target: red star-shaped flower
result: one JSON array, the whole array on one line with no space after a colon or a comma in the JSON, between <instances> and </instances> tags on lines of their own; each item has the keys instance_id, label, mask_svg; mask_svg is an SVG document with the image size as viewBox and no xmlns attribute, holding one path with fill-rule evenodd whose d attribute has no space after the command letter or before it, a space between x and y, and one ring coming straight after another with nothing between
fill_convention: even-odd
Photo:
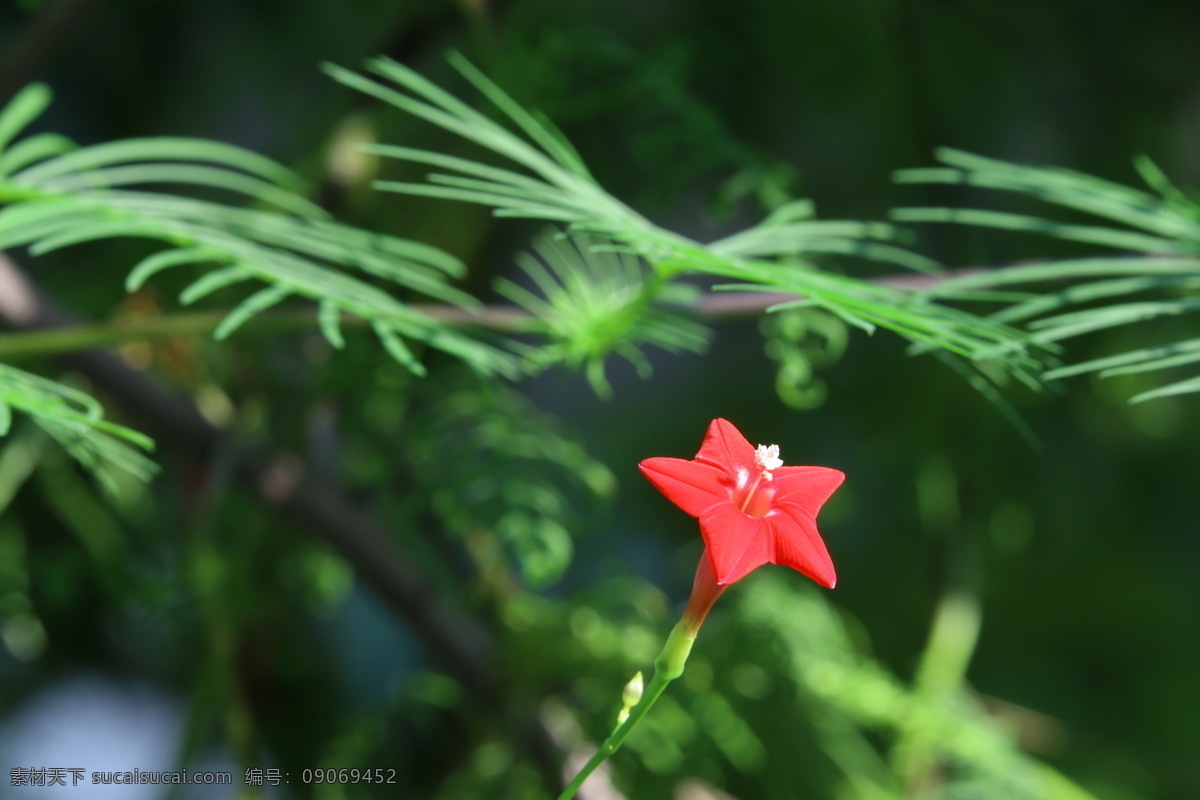
<instances>
[{"instance_id":1,"label":"red star-shaped flower","mask_svg":"<svg viewBox=\"0 0 1200 800\"><path fill-rule=\"evenodd\" d=\"M661 493L698 521L719 586L731 585L765 562L789 566L830 589L836 582L835 568L815 523L820 508L843 482L845 475L836 469L808 466L784 467L776 445L753 447L732 423L720 418L711 423L702 446L693 461L659 456L642 461L639 468Z\"/></svg>"}]
</instances>

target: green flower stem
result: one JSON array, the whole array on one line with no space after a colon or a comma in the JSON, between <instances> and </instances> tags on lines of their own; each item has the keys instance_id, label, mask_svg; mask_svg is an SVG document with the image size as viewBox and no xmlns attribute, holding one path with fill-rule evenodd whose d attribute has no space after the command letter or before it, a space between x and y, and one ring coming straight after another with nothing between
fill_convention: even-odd
<instances>
[{"instance_id":1,"label":"green flower stem","mask_svg":"<svg viewBox=\"0 0 1200 800\"><path fill-rule=\"evenodd\" d=\"M699 625L691 622L686 617L676 625L655 662L655 671L639 702L630 710L629 717L619 725L560 795L558 800L571 800L589 776L619 748L628 735L647 713L670 682L680 676L699 629Z\"/></svg>"}]
</instances>

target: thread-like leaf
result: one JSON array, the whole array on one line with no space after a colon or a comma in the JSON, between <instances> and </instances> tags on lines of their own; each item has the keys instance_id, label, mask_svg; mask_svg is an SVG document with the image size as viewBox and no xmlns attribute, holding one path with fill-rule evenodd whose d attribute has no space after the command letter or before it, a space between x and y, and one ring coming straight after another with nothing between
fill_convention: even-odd
<instances>
[{"instance_id":1,"label":"thread-like leaf","mask_svg":"<svg viewBox=\"0 0 1200 800\"><path fill-rule=\"evenodd\" d=\"M582 178L590 180L591 176L575 150L556 129L552 132L518 104L499 87L457 52L451 52L449 62L472 83L498 108L517 124L531 140L561 165Z\"/></svg>"},{"instance_id":2,"label":"thread-like leaf","mask_svg":"<svg viewBox=\"0 0 1200 800\"><path fill-rule=\"evenodd\" d=\"M993 318L1009 324L1028 320L1066 307L1114 297L1124 297L1147 290L1168 288L1187 283L1193 279L1189 276L1169 277L1154 277L1117 278L1074 285L1060 291L1035 297L1017 303L992 314Z\"/></svg>"},{"instance_id":3,"label":"thread-like leaf","mask_svg":"<svg viewBox=\"0 0 1200 800\"><path fill-rule=\"evenodd\" d=\"M203 248L187 248L175 250L166 250L150 255L137 264L127 275L125 285L128 292L137 291L149 278L162 271L171 267L180 265L209 262L220 259L220 254Z\"/></svg>"},{"instance_id":4,"label":"thread-like leaf","mask_svg":"<svg viewBox=\"0 0 1200 800\"><path fill-rule=\"evenodd\" d=\"M43 237L71 230L82 224L89 224L97 220L94 211L57 199L39 199L13 204L0 211L0 249L26 245Z\"/></svg>"},{"instance_id":5,"label":"thread-like leaf","mask_svg":"<svg viewBox=\"0 0 1200 800\"><path fill-rule=\"evenodd\" d=\"M424 376L426 372L424 366L415 359L410 350L404 343L391 326L382 321L375 321L372 326L376 334L387 351L395 360L418 376Z\"/></svg>"},{"instance_id":6,"label":"thread-like leaf","mask_svg":"<svg viewBox=\"0 0 1200 800\"><path fill-rule=\"evenodd\" d=\"M1180 252L1180 245L1176 240L1106 227L1066 224L1035 216L983 210L934 208L903 208L892 211L891 218L903 222L939 222L999 228L1009 230L1032 232L1069 240L1149 253L1167 253Z\"/></svg>"},{"instance_id":7,"label":"thread-like leaf","mask_svg":"<svg viewBox=\"0 0 1200 800\"><path fill-rule=\"evenodd\" d=\"M1200 361L1200 352L1189 352L1161 358L1153 358L1135 364L1103 370L1100 374L1102 378L1166 369L1193 363ZM1168 351L1178 350L1178 347L1170 346L1160 349Z\"/></svg>"},{"instance_id":8,"label":"thread-like leaf","mask_svg":"<svg viewBox=\"0 0 1200 800\"><path fill-rule=\"evenodd\" d=\"M897 181L959 183L1024 194L1036 200L1095 215L1122 227L1065 224L1039 217L969 209L897 209L893 219L950 222L1043 233L1060 238L1127 251L1115 256L1093 256L985 271L946 282L926 292L930 296L957 297L982 287L1058 282L1065 286L1035 297L1020 298L991 316L1008 324L1023 322L1039 340L1048 344L1107 329L1200 311L1200 299L1194 296L1200 281L1200 206L1172 184L1157 166L1143 156L1134 163L1153 194L1076 172L1054 168L1023 166L943 148L937 155L949 168L906 170L897 174ZM1051 370L1046 378L1060 378L1097 371L1102 377L1163 370L1200 361L1190 340L1096 359ZM1187 380L1136 395L1132 403L1194 390ZM1164 293L1168 299L1129 299L1138 293ZM1108 303L1083 310L1063 310L1087 303Z\"/></svg>"},{"instance_id":9,"label":"thread-like leaf","mask_svg":"<svg viewBox=\"0 0 1200 800\"><path fill-rule=\"evenodd\" d=\"M392 145L370 143L359 146L362 151L386 157L427 164L477 177L496 184L507 185L515 189L523 189L533 192L553 192L545 183L513 171L490 166L461 158L430 151Z\"/></svg>"},{"instance_id":10,"label":"thread-like leaf","mask_svg":"<svg viewBox=\"0 0 1200 800\"><path fill-rule=\"evenodd\" d=\"M77 145L66 137L51 133L43 133L24 139L0 153L0 178L9 175L29 165L48 158L61 155L77 149Z\"/></svg>"},{"instance_id":11,"label":"thread-like leaf","mask_svg":"<svg viewBox=\"0 0 1200 800\"><path fill-rule=\"evenodd\" d=\"M4 150L13 139L48 107L52 98L52 93L46 85L41 83L34 83L27 86L17 93L0 112L0 151Z\"/></svg>"},{"instance_id":12,"label":"thread-like leaf","mask_svg":"<svg viewBox=\"0 0 1200 800\"><path fill-rule=\"evenodd\" d=\"M985 171L964 172L958 169L941 168L904 170L895 174L897 182L945 183L964 184L986 188L1025 193L1040 200L1098 215L1125 225L1137 227L1167 237L1200 236L1200 222L1175 213L1153 195L1095 179L1086 181L1078 174L1066 179L1061 172L1042 168L1023 168L1007 169L995 165L1004 163L991 160L976 163L984 166Z\"/></svg>"},{"instance_id":13,"label":"thread-like leaf","mask_svg":"<svg viewBox=\"0 0 1200 800\"><path fill-rule=\"evenodd\" d=\"M213 334L215 339L222 340L226 338L253 316L279 303L292 293L290 287L278 285L267 287L251 295L231 311L222 321Z\"/></svg>"},{"instance_id":14,"label":"thread-like leaf","mask_svg":"<svg viewBox=\"0 0 1200 800\"><path fill-rule=\"evenodd\" d=\"M1135 404L1155 399L1183 394L1200 392L1200 377L1184 380L1138 394L1132 397L1129 402Z\"/></svg>"},{"instance_id":15,"label":"thread-like leaf","mask_svg":"<svg viewBox=\"0 0 1200 800\"><path fill-rule=\"evenodd\" d=\"M449 303L470 306L475 299L445 283L446 276L462 276L466 269L459 259L428 245L356 229L332 221L314 204L291 190L300 183L291 171L255 153L220 143L171 137L131 140L80 148L57 134L39 134L6 146L45 106L50 96L44 86L25 90L0 113L0 227L0 248L28 245L35 256L72 245L116 237L149 238L169 246L143 259L126 275L126 286L132 291L166 268L204 262L226 265L201 276L180 295L185 304L238 280L259 280L267 284L231 311L214 333L219 339L230 335L241 323L295 292L321 304L320 328L335 347L343 344L337 316L344 311L374 322L386 351L418 373L423 372L401 337L443 350L482 373L517 374L517 361L511 354L479 342L436 319L420 313L374 283L384 281ZM6 431L14 412L26 413L108 486L110 469L123 469L146 479L154 465L129 446L150 448L149 438L104 421L99 403L77 390L0 365L0 414ZM241 208L164 193L113 187L158 183L176 191L192 187L223 190L270 204L281 211Z\"/></svg>"},{"instance_id":16,"label":"thread-like leaf","mask_svg":"<svg viewBox=\"0 0 1200 800\"><path fill-rule=\"evenodd\" d=\"M153 449L153 442L144 434L104 420L100 404L88 395L65 385L0 363L0 436L10 431L12 414L16 411L29 415L32 421L62 444L67 451L94 474L104 487L111 489L115 486L108 472L113 469L123 470L142 480L150 480L157 468L154 463L132 448Z\"/></svg>"},{"instance_id":17,"label":"thread-like leaf","mask_svg":"<svg viewBox=\"0 0 1200 800\"><path fill-rule=\"evenodd\" d=\"M37 184L51 191L77 191L86 189L157 183L186 184L222 189L245 195L275 205L284 210L303 216L324 217L327 213L309 200L264 180L225 169L192 164L139 164L90 170L82 173L71 173L39 180ZM14 176L14 181L20 182L21 176Z\"/></svg>"},{"instance_id":18,"label":"thread-like leaf","mask_svg":"<svg viewBox=\"0 0 1200 800\"><path fill-rule=\"evenodd\" d=\"M1102 376L1123 374L1150 370L1189 362L1193 359L1200 359L1200 339L1193 339L1170 345L1140 349L1058 368L1047 373L1047 379L1056 379L1091 372L1103 370Z\"/></svg>"},{"instance_id":19,"label":"thread-like leaf","mask_svg":"<svg viewBox=\"0 0 1200 800\"><path fill-rule=\"evenodd\" d=\"M112 221L108 220L97 220L81 224L66 232L42 238L29 247L32 255L39 256L66 247L88 242L119 237L144 237L171 240L190 246L196 243L194 239L188 235L188 229L184 226L168 222L164 223L158 221L125 219Z\"/></svg>"},{"instance_id":20,"label":"thread-like leaf","mask_svg":"<svg viewBox=\"0 0 1200 800\"><path fill-rule=\"evenodd\" d=\"M1200 273L1200 258L1169 258L1145 256L1074 259L1039 264L1004 267L946 280L927 290L926 294L949 295L956 296L961 290L982 287L992 287L1052 281L1062 281L1133 274L1148 275L1194 275Z\"/></svg>"},{"instance_id":21,"label":"thread-like leaf","mask_svg":"<svg viewBox=\"0 0 1200 800\"><path fill-rule=\"evenodd\" d=\"M181 304L189 305L199 299L227 286L253 279L254 274L241 265L235 264L208 273L195 281L183 290L179 297Z\"/></svg>"},{"instance_id":22,"label":"thread-like leaf","mask_svg":"<svg viewBox=\"0 0 1200 800\"><path fill-rule=\"evenodd\" d=\"M330 345L336 349L344 349L345 343L342 333L340 321L342 312L335 304L328 301L322 301L318 307L318 321L321 332Z\"/></svg>"},{"instance_id":23,"label":"thread-like leaf","mask_svg":"<svg viewBox=\"0 0 1200 800\"><path fill-rule=\"evenodd\" d=\"M490 206L496 216L529 218L566 223L570 233L602 238L645 259L665 282L687 272L719 275L812 300L862 328L886 327L915 341L934 343L971 358L1000 357L1013 363L1037 360L1025 353L1021 334L998 323L946 307L904 291L849 278L834 280L818 269L798 267L794 259L831 254L895 263L924 272L939 269L936 263L887 242L898 237L896 229L887 224L812 220L812 203L792 202L756 227L706 247L655 226L599 187L558 131L540 121L459 56L451 56L452 64L516 126L516 133L504 128L401 64L379 59L368 62L368 69L392 83L380 83L333 66L326 70L341 82L379 98L450 133L483 146L515 165L516 170L418 149L371 144L366 149L376 154L430 165L442 170L422 182L377 181L376 189ZM528 294L502 283L510 296L542 312L547 309Z\"/></svg>"},{"instance_id":24,"label":"thread-like leaf","mask_svg":"<svg viewBox=\"0 0 1200 800\"><path fill-rule=\"evenodd\" d=\"M1079 312L1073 312L1035 321L1031 325L1041 340L1056 341L1094 331L1169 316L1174 316L1200 309L1200 299L1188 301L1168 301L1127 303Z\"/></svg>"},{"instance_id":25,"label":"thread-like leaf","mask_svg":"<svg viewBox=\"0 0 1200 800\"><path fill-rule=\"evenodd\" d=\"M162 161L169 162L194 161L210 162L245 172L281 187L298 186L299 180L295 173L266 157L239 147L209 140L179 137L153 137L122 140L88 147L30 168L14 176L14 180L23 183L39 184L53 178L73 173L83 173L114 165Z\"/></svg>"}]
</instances>

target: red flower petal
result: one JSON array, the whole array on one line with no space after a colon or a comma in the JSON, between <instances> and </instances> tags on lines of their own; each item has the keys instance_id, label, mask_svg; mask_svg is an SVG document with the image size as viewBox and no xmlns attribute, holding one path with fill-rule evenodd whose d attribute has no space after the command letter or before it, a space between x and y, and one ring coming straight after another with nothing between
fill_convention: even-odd
<instances>
[{"instance_id":1,"label":"red flower petal","mask_svg":"<svg viewBox=\"0 0 1200 800\"><path fill-rule=\"evenodd\" d=\"M775 531L775 547L771 562L793 568L827 588L834 588L836 581L836 572L827 549L817 530L815 516L806 509L790 503L779 504L768 519Z\"/></svg>"},{"instance_id":2,"label":"red flower petal","mask_svg":"<svg viewBox=\"0 0 1200 800\"><path fill-rule=\"evenodd\" d=\"M720 466L735 475L738 468L750 470L755 469L755 449L733 424L723 419L716 419L711 422L700 450L695 457L697 461Z\"/></svg>"},{"instance_id":3,"label":"red flower petal","mask_svg":"<svg viewBox=\"0 0 1200 800\"><path fill-rule=\"evenodd\" d=\"M844 481L845 475L841 471L823 467L802 466L798 467L781 467L774 470L772 485L776 489L775 503L789 502L798 504L811 511L813 516Z\"/></svg>"},{"instance_id":4,"label":"red flower petal","mask_svg":"<svg viewBox=\"0 0 1200 800\"><path fill-rule=\"evenodd\" d=\"M713 563L718 585L732 584L744 577L759 566L771 560L773 534L765 518L752 517L740 511L731 502L710 509L700 520L701 532Z\"/></svg>"},{"instance_id":5,"label":"red flower petal","mask_svg":"<svg viewBox=\"0 0 1200 800\"><path fill-rule=\"evenodd\" d=\"M730 502L730 490L725 472L718 467L670 457L655 457L639 463L639 469L660 492L691 516L698 517L713 505Z\"/></svg>"}]
</instances>

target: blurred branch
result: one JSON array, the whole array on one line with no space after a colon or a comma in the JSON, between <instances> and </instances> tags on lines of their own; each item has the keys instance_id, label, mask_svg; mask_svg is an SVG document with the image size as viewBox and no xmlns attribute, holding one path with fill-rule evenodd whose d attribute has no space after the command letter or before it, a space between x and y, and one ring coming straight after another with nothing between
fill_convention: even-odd
<instances>
[{"instance_id":1,"label":"blurred branch","mask_svg":"<svg viewBox=\"0 0 1200 800\"><path fill-rule=\"evenodd\" d=\"M147 318L115 320L107 323L73 324L65 320L54 327L33 327L0 337L0 359L60 354L168 335L206 334L213 332L228 315L228 309L175 313ZM414 303L410 308L437 321L452 325L470 326L509 333L521 331L532 317L531 313L517 305L492 304L470 309L447 305ZM796 295L770 292L706 293L690 310L700 318L715 320L758 315L777 304L796 301ZM316 329L319 313L314 309L284 309L264 312L244 323L243 330L270 331ZM925 290L944 281L983 272L983 268L966 268L938 274L902 274L879 277L874 283L912 290ZM27 303L26 294L8 288L12 280L0 270L0 316L12 321L12 314L23 313L15 308L5 310L6 304ZM343 327L368 327L368 322L359 317L343 314L340 322Z\"/></svg>"}]
</instances>

